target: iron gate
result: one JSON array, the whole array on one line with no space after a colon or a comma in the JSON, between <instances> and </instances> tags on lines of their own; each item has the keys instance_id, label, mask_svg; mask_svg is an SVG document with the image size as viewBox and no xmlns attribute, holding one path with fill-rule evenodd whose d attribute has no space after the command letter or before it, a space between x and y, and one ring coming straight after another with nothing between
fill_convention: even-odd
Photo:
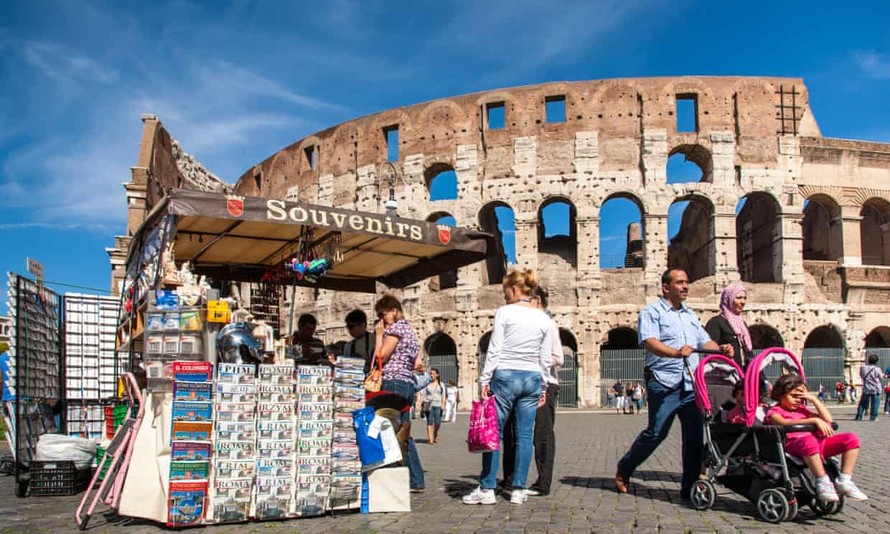
<instances>
[{"instance_id":1,"label":"iron gate","mask_svg":"<svg viewBox=\"0 0 890 534\"><path fill-rule=\"evenodd\" d=\"M443 385L447 385L450 380L454 380L455 384L459 384L459 371L457 361L457 356L453 354L444 355L438 354L428 355L428 359L427 370L434 368L438 369L440 374L440 381Z\"/></svg>"},{"instance_id":2,"label":"iron gate","mask_svg":"<svg viewBox=\"0 0 890 534\"><path fill-rule=\"evenodd\" d=\"M841 348L803 348L801 362L803 366L808 386L811 391L818 391L820 384L824 386L829 393L834 391L835 385L839 381L847 382L844 375L845 349Z\"/></svg>"},{"instance_id":3,"label":"iron gate","mask_svg":"<svg viewBox=\"0 0 890 534\"><path fill-rule=\"evenodd\" d=\"M645 351L641 349L619 349L615 350L601 350L600 405L605 407L609 405L607 392L619 378L625 385L635 382L643 383L643 369L645 361Z\"/></svg>"},{"instance_id":4,"label":"iron gate","mask_svg":"<svg viewBox=\"0 0 890 534\"><path fill-rule=\"evenodd\" d=\"M578 405L578 372L577 359L575 355L566 353L564 359L564 363L558 372L559 384L558 407L563 407L576 408Z\"/></svg>"}]
</instances>

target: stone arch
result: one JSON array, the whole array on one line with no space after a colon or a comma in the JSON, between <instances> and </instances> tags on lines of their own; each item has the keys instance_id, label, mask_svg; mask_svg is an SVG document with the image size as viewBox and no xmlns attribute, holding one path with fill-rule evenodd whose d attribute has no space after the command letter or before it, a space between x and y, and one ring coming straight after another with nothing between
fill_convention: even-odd
<instances>
[{"instance_id":1,"label":"stone arch","mask_svg":"<svg viewBox=\"0 0 890 534\"><path fill-rule=\"evenodd\" d=\"M438 332L427 337L423 344L424 350L428 356L427 365L427 369L437 368L440 373L440 379L443 384L447 384L449 379L459 383L459 361L457 355L457 346L453 338L446 333Z\"/></svg>"},{"instance_id":2,"label":"stone arch","mask_svg":"<svg viewBox=\"0 0 890 534\"><path fill-rule=\"evenodd\" d=\"M824 193L817 193L808 197L804 203L803 232L803 260L837 261L842 256L842 235L841 212L840 206L834 198Z\"/></svg>"},{"instance_id":3,"label":"stone arch","mask_svg":"<svg viewBox=\"0 0 890 534\"><path fill-rule=\"evenodd\" d=\"M890 327L886 326L879 326L870 331L868 335L865 338L865 348L890 348Z\"/></svg>"},{"instance_id":4,"label":"stone arch","mask_svg":"<svg viewBox=\"0 0 890 534\"><path fill-rule=\"evenodd\" d=\"M681 211L679 229L670 240L668 248L668 268L675 268L684 270L688 275L690 283L702 278L713 275L716 267L716 254L714 220L715 209L713 203L706 197L696 194L690 194L676 199L669 211L669 220L672 216L671 211L675 211L675 204ZM681 204L687 202L685 206Z\"/></svg>"},{"instance_id":5,"label":"stone arch","mask_svg":"<svg viewBox=\"0 0 890 534\"><path fill-rule=\"evenodd\" d=\"M699 144L679 144L670 150L668 157L668 162L666 170L667 183L681 183L698 182L713 183L713 158L710 150ZM696 180L682 172L678 173L675 168L677 162L683 163L688 162L694 164L701 172L701 176Z\"/></svg>"},{"instance_id":6,"label":"stone arch","mask_svg":"<svg viewBox=\"0 0 890 534\"><path fill-rule=\"evenodd\" d=\"M832 325L825 325L814 328L808 335L804 343L804 349L827 348L844 348L844 339L842 334L836 326Z\"/></svg>"},{"instance_id":7,"label":"stone arch","mask_svg":"<svg viewBox=\"0 0 890 534\"><path fill-rule=\"evenodd\" d=\"M453 288L457 286L458 278L458 269L439 274L438 279L438 289L441 290ZM427 217L427 221L438 225L439 224L450 226L452 227L457 226L455 218L449 213L445 211L439 211L431 214Z\"/></svg>"},{"instance_id":8,"label":"stone arch","mask_svg":"<svg viewBox=\"0 0 890 534\"><path fill-rule=\"evenodd\" d=\"M890 265L890 226L890 202L880 197L871 197L863 203L860 213L860 236L862 264L867 265Z\"/></svg>"},{"instance_id":9,"label":"stone arch","mask_svg":"<svg viewBox=\"0 0 890 534\"><path fill-rule=\"evenodd\" d=\"M645 266L645 230L643 217L645 210L642 201L634 194L627 192L615 192L608 195L600 207L599 234L599 269L612 268L619 266L626 268L640 268ZM618 208L613 215L611 207L607 207L610 203ZM633 216L630 205L636 208L637 214Z\"/></svg>"},{"instance_id":10,"label":"stone arch","mask_svg":"<svg viewBox=\"0 0 890 534\"><path fill-rule=\"evenodd\" d=\"M511 258L510 253L515 254L515 212L507 203L496 201L483 205L478 214L480 228L484 231L495 235L496 254L490 254L486 259L486 263L488 284L500 284L507 272L507 266ZM512 230L506 222L501 220L501 216L513 219Z\"/></svg>"},{"instance_id":11,"label":"stone arch","mask_svg":"<svg viewBox=\"0 0 890 534\"><path fill-rule=\"evenodd\" d=\"M782 281L783 258L782 253L782 225L781 208L777 200L771 194L764 192L752 192L744 197L738 204L736 219L736 239L738 270L742 281L756 283L774 283Z\"/></svg>"},{"instance_id":12,"label":"stone arch","mask_svg":"<svg viewBox=\"0 0 890 534\"><path fill-rule=\"evenodd\" d=\"M606 337L607 341L600 346L604 350L618 350L639 349L638 333L634 328L625 326L610 329Z\"/></svg>"},{"instance_id":13,"label":"stone arch","mask_svg":"<svg viewBox=\"0 0 890 534\"><path fill-rule=\"evenodd\" d=\"M263 177L261 189L261 194L266 194L271 191L281 191L281 197L285 196L287 186L293 183L298 174L298 169L294 162L291 151L283 150L273 156L271 163L268 168L268 173Z\"/></svg>"},{"instance_id":14,"label":"stone arch","mask_svg":"<svg viewBox=\"0 0 890 534\"><path fill-rule=\"evenodd\" d=\"M537 236L539 253L552 254L561 258L574 268L577 268L577 232L576 228L577 210L575 206L567 197L553 196L544 201L540 206L538 212L538 227ZM552 211L548 214L549 222L545 220L545 211L552 208L565 209L565 221L558 221L553 219L561 216Z\"/></svg>"},{"instance_id":15,"label":"stone arch","mask_svg":"<svg viewBox=\"0 0 890 534\"><path fill-rule=\"evenodd\" d=\"M578 375L578 357L577 359L578 345L577 340L570 330L563 328L559 328L560 342L563 349L564 357L564 364L560 369L558 378L559 382L559 394L558 405L561 407L577 407L579 402Z\"/></svg>"},{"instance_id":16,"label":"stone arch","mask_svg":"<svg viewBox=\"0 0 890 534\"><path fill-rule=\"evenodd\" d=\"M427 167L424 171L424 182L428 196L430 201L447 200L458 200L458 178L452 165L442 162L437 162ZM437 198L433 198L434 192L434 188L438 189L435 191Z\"/></svg>"},{"instance_id":17,"label":"stone arch","mask_svg":"<svg viewBox=\"0 0 890 534\"><path fill-rule=\"evenodd\" d=\"M749 325L749 331L752 342L752 347L755 351L755 357L757 351L773 347L784 347L784 341L779 331L770 325L762 324Z\"/></svg>"},{"instance_id":18,"label":"stone arch","mask_svg":"<svg viewBox=\"0 0 890 534\"><path fill-rule=\"evenodd\" d=\"M430 103L423 108L417 116L417 123L424 126L424 135L430 135L432 139L437 139L439 135L449 139L454 133L454 129L450 133L446 128L457 128L469 122L469 118L460 105L451 100L445 99Z\"/></svg>"}]
</instances>

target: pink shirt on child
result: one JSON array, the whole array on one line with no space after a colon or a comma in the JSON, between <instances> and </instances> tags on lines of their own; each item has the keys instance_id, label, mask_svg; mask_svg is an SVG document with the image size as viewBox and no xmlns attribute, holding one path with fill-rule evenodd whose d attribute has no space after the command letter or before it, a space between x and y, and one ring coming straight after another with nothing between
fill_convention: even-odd
<instances>
[{"instance_id":1,"label":"pink shirt on child","mask_svg":"<svg viewBox=\"0 0 890 534\"><path fill-rule=\"evenodd\" d=\"M744 410L742 405L737 405L727 414L727 422L733 424L746 424L746 419Z\"/></svg>"},{"instance_id":2,"label":"pink shirt on child","mask_svg":"<svg viewBox=\"0 0 890 534\"><path fill-rule=\"evenodd\" d=\"M803 405L799 405L797 409L793 411L786 410L777 404L769 409L766 416L771 423L772 421L771 415L776 414L781 416L787 420L801 420L813 417L815 415ZM794 432L786 435L786 439L788 439L810 435L814 434L811 432Z\"/></svg>"}]
</instances>

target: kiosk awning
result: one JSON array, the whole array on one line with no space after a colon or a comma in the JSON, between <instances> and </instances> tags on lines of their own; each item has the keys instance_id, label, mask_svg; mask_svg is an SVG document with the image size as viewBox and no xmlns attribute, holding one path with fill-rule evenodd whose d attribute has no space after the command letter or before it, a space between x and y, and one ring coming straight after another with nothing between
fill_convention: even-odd
<instances>
[{"instance_id":1,"label":"kiosk awning","mask_svg":"<svg viewBox=\"0 0 890 534\"><path fill-rule=\"evenodd\" d=\"M304 281L297 284L337 290L375 292L378 280L390 287L401 287L485 259L493 236L482 232L398 217L259 197L244 197L174 188L149 215L134 237L133 244L139 243L139 236L166 215L173 218L171 235L176 261L190 261L195 272L220 279L243 281L260 281L271 266L283 264L302 247L324 249L333 239L341 257L326 274L313 283Z\"/></svg>"}]
</instances>

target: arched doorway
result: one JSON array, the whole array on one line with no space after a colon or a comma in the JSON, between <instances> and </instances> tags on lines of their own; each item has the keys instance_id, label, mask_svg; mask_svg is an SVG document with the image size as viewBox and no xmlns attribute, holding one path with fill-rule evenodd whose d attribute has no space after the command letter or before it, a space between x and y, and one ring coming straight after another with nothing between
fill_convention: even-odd
<instances>
[{"instance_id":1,"label":"arched doorway","mask_svg":"<svg viewBox=\"0 0 890 534\"><path fill-rule=\"evenodd\" d=\"M573 268L577 267L576 207L569 200L559 197L554 197L543 203L538 211L538 249L539 253L557 256Z\"/></svg>"},{"instance_id":2,"label":"arched doorway","mask_svg":"<svg viewBox=\"0 0 890 534\"><path fill-rule=\"evenodd\" d=\"M890 237L885 235L888 230L887 224L890 220L890 203L881 198L870 198L864 204L861 210L860 231L862 265L879 265L883 266L890 265Z\"/></svg>"},{"instance_id":3,"label":"arched doorway","mask_svg":"<svg viewBox=\"0 0 890 534\"><path fill-rule=\"evenodd\" d=\"M716 264L716 254L714 216L715 212L713 204L706 198L694 195L688 195L677 199L668 209L668 268L685 270L691 283L702 278L714 275Z\"/></svg>"},{"instance_id":4,"label":"arched doorway","mask_svg":"<svg viewBox=\"0 0 890 534\"><path fill-rule=\"evenodd\" d=\"M567 329L563 328L559 328L560 340L563 349L564 357L564 363L559 372L559 392L558 407L570 407L574 408L578 406L578 373L577 350L577 341L573 334Z\"/></svg>"},{"instance_id":5,"label":"arched doorway","mask_svg":"<svg viewBox=\"0 0 890 534\"><path fill-rule=\"evenodd\" d=\"M818 194L811 197L804 202L803 237L803 260L836 261L842 254L843 243L840 206L834 199L826 195Z\"/></svg>"},{"instance_id":6,"label":"arched doorway","mask_svg":"<svg viewBox=\"0 0 890 534\"><path fill-rule=\"evenodd\" d=\"M736 225L737 261L739 273L742 281L757 283L773 283L782 281L782 228L781 209L774 197L767 193L755 192L744 197L737 206Z\"/></svg>"},{"instance_id":7,"label":"arched doorway","mask_svg":"<svg viewBox=\"0 0 890 534\"><path fill-rule=\"evenodd\" d=\"M600 398L601 406L608 406L607 392L617 380L621 380L624 384L637 381L643 382L643 369L645 361L645 351L639 347L638 334L635 329L628 327L617 327L608 332L606 342L601 345Z\"/></svg>"},{"instance_id":8,"label":"arched doorway","mask_svg":"<svg viewBox=\"0 0 890 534\"><path fill-rule=\"evenodd\" d=\"M890 367L890 327L886 326L879 326L872 330L865 338L865 351L866 359L869 355L874 354L878 356L878 365L882 368Z\"/></svg>"},{"instance_id":9,"label":"arched doorway","mask_svg":"<svg viewBox=\"0 0 890 534\"><path fill-rule=\"evenodd\" d=\"M481 337L477 347L478 365L477 374L476 378L478 379L481 374L484 367L486 357L490 342L492 332L488 331Z\"/></svg>"},{"instance_id":10,"label":"arched doorway","mask_svg":"<svg viewBox=\"0 0 890 534\"><path fill-rule=\"evenodd\" d=\"M801 359L807 379L810 390L817 390L821 386L825 386L827 391L833 391L837 381L845 381L844 368L845 350L843 338L839 330L834 325L826 325L815 328L807 337L805 341Z\"/></svg>"},{"instance_id":11,"label":"arched doorway","mask_svg":"<svg viewBox=\"0 0 890 534\"><path fill-rule=\"evenodd\" d=\"M754 324L749 326L749 331L755 356L763 349L774 347L784 347L784 341L780 333L774 327L764 324Z\"/></svg>"},{"instance_id":12,"label":"arched doorway","mask_svg":"<svg viewBox=\"0 0 890 534\"><path fill-rule=\"evenodd\" d=\"M457 358L457 349L456 344L452 338L448 335L443 333L437 333L428 337L424 342L424 349L428 356L427 367L428 370L434 368L438 369L440 373L440 380L443 384L447 384L449 380L454 380L457 385L459 377L459 370Z\"/></svg>"}]
</instances>

